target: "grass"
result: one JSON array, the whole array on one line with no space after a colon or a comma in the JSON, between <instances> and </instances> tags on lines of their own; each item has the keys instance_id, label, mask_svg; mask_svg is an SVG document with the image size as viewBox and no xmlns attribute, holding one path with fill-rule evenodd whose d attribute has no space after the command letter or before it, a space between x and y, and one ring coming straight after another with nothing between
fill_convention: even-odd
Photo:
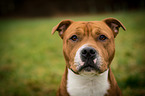
<instances>
[{"instance_id":1,"label":"grass","mask_svg":"<svg viewBox=\"0 0 145 96\"><path fill-rule=\"evenodd\" d=\"M60 83L61 77L64 71L65 63L62 52L62 41L56 33L53 37L51 34L51 30L57 23L63 19L71 19L77 21L84 20L86 21L101 20L108 17L113 17L119 19L123 23L127 30L127 31L120 30L120 32L116 39L116 54L111 66L114 74L118 83L120 87L123 92L124 96L141 96L145 95L145 53L145 37L144 39L145 33L145 12L141 11L135 11L131 12L123 12L100 14L96 14L84 16L77 17L66 17L56 18L58 17L50 18L44 18L22 19L0 19L0 96L56 96L56 91Z\"/></svg>"}]
</instances>

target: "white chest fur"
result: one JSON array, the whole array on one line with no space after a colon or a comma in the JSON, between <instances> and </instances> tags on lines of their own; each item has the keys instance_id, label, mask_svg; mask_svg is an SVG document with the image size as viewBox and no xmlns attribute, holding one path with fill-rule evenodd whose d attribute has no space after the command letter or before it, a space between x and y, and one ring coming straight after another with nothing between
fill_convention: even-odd
<instances>
[{"instance_id":1,"label":"white chest fur","mask_svg":"<svg viewBox=\"0 0 145 96\"><path fill-rule=\"evenodd\" d=\"M95 75L79 75L75 74L69 69L68 68L68 73L67 86L67 90L70 95L71 96L103 96L107 93L107 89L108 90L110 86L108 80L108 71L109 69L103 73L99 75L95 76L97 75L93 76Z\"/></svg>"}]
</instances>

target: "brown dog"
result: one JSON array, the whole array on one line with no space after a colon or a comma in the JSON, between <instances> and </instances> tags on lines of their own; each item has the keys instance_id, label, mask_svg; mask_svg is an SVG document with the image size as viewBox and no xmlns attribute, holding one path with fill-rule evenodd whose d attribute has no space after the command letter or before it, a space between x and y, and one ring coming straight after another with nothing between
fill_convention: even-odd
<instances>
[{"instance_id":1,"label":"brown dog","mask_svg":"<svg viewBox=\"0 0 145 96\"><path fill-rule=\"evenodd\" d=\"M88 21L90 22L80 21L76 22L71 20L65 20L61 21L58 25L53 28L52 33L53 34L57 30L60 36L63 40L63 52L66 63L66 68L58 91L57 96L121 96L122 94L115 79L110 67L111 62L114 56L115 50L115 44L114 39L117 35L119 31L120 26L121 27L125 30L126 30L122 23L116 19L112 18L108 18L101 21Z\"/></svg>"}]
</instances>

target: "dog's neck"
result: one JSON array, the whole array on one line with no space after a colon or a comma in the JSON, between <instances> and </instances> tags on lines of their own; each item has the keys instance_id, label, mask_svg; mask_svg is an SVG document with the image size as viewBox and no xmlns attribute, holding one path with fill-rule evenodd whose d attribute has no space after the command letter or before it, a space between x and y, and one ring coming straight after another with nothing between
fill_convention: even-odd
<instances>
[{"instance_id":1,"label":"dog's neck","mask_svg":"<svg viewBox=\"0 0 145 96\"><path fill-rule=\"evenodd\" d=\"M108 73L109 69L103 73L98 75L78 75L74 73L69 69L68 68L67 81L67 90L70 95L71 96L103 96L108 93L107 92L107 91L110 87L110 85L108 79Z\"/></svg>"}]
</instances>

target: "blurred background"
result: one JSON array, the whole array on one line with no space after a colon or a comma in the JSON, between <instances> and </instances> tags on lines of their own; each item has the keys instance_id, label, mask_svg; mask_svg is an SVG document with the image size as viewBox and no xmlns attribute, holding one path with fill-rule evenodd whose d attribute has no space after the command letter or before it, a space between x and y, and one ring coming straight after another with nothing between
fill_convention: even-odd
<instances>
[{"instance_id":1,"label":"blurred background","mask_svg":"<svg viewBox=\"0 0 145 96\"><path fill-rule=\"evenodd\" d=\"M143 0L34 0L1 0L0 3L0 16L30 16L34 17L43 16L54 16L60 14L71 14L76 13L74 14L92 13L98 13L111 12L120 11L125 10L123 11L138 9L144 9L145 7L145 1Z\"/></svg>"},{"instance_id":2,"label":"blurred background","mask_svg":"<svg viewBox=\"0 0 145 96\"><path fill-rule=\"evenodd\" d=\"M62 48L62 42L57 33L51 36L51 31L54 26L58 24L62 20L67 19L71 19L75 21L96 21L111 17L117 18L119 20L123 23L127 30L123 31L121 28L119 33L115 40L116 47L116 51L114 59L112 62L111 67L119 86L123 92L124 96L145 96L145 0L82 0L0 0L0 96L55 96L61 80L61 78L65 68L65 62L63 57Z\"/></svg>"}]
</instances>

